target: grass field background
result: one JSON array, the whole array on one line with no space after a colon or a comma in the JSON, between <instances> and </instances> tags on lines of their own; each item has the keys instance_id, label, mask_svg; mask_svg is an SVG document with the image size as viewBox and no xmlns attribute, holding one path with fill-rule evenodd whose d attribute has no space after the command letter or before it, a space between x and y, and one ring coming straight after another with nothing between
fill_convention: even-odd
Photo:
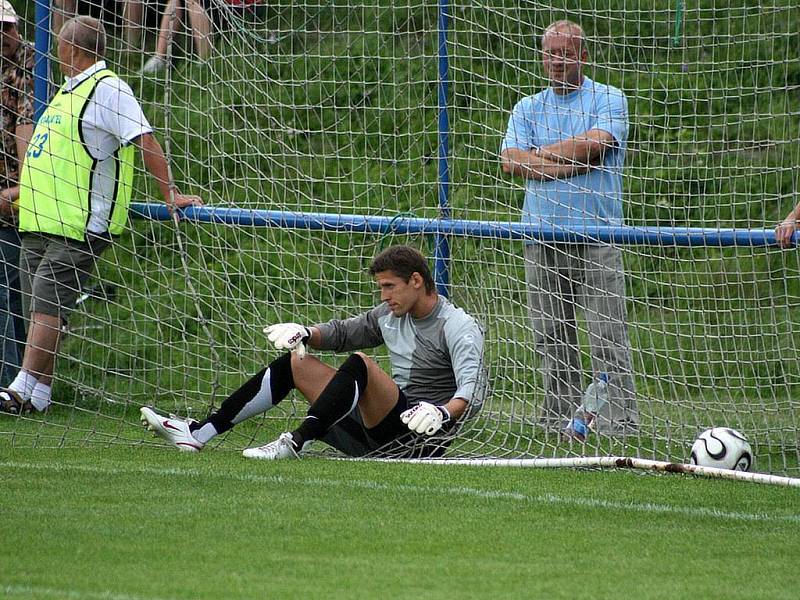
<instances>
[{"instance_id":1,"label":"grass field background","mask_svg":"<svg viewBox=\"0 0 800 600\"><path fill-rule=\"evenodd\" d=\"M796 598L800 524L796 490L678 476L644 476L630 473L434 467L334 461L316 458L270 464L251 462L227 451L188 456L169 449L124 447L64 450L15 450L0 445L0 482L5 510L0 523L4 567L0 576L0 592L8 599L73 598L116 600L287 598L678 598L785 599Z\"/></svg>"}]
</instances>

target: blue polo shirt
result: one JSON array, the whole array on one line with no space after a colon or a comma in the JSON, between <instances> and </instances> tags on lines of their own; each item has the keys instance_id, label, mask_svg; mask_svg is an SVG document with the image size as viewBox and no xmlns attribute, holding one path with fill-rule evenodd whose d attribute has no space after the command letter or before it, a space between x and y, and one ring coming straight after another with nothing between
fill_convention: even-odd
<instances>
[{"instance_id":1,"label":"blue polo shirt","mask_svg":"<svg viewBox=\"0 0 800 600\"><path fill-rule=\"evenodd\" d=\"M510 148L529 150L544 146L596 129L609 132L616 141L616 146L606 151L603 162L587 173L564 179L541 181L527 179L525 197L522 215L523 222L544 226L569 227L587 225L622 225L622 176L628 132L627 101L623 92L612 86L601 84L584 77L583 86L567 95L558 95L550 88L519 101L513 109L500 151Z\"/></svg>"}]
</instances>

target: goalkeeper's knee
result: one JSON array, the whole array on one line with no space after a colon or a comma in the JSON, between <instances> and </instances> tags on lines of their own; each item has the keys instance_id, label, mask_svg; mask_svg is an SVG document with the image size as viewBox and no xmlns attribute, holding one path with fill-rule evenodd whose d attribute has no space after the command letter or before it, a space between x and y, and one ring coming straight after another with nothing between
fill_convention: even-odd
<instances>
[{"instance_id":1,"label":"goalkeeper's knee","mask_svg":"<svg viewBox=\"0 0 800 600\"><path fill-rule=\"evenodd\" d=\"M340 367L339 372L351 376L355 381L358 387L359 393L363 394L367 384L368 378L368 368L364 354L359 353L354 353L348 357Z\"/></svg>"}]
</instances>

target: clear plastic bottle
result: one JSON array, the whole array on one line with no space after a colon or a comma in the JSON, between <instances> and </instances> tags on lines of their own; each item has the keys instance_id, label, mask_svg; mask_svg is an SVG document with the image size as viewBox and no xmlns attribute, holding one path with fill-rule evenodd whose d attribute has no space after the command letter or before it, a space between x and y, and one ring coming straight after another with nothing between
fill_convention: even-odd
<instances>
[{"instance_id":1,"label":"clear plastic bottle","mask_svg":"<svg viewBox=\"0 0 800 600\"><path fill-rule=\"evenodd\" d=\"M580 441L585 441L592 425L602 407L608 402L608 377L607 373L600 373L595 381L589 385L585 391L582 404L576 410L573 418L565 428L563 432L564 437L576 439Z\"/></svg>"}]
</instances>

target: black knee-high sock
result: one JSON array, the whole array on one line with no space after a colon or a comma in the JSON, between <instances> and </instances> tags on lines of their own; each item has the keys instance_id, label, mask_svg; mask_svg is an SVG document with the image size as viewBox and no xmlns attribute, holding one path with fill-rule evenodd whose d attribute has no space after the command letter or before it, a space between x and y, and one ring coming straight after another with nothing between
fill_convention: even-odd
<instances>
[{"instance_id":1,"label":"black knee-high sock","mask_svg":"<svg viewBox=\"0 0 800 600\"><path fill-rule=\"evenodd\" d=\"M295 446L300 449L305 442L321 437L356 406L360 395L367 386L367 365L359 354L352 354L342 365L332 379L309 409L307 417L292 434Z\"/></svg>"},{"instance_id":2,"label":"black knee-high sock","mask_svg":"<svg viewBox=\"0 0 800 600\"><path fill-rule=\"evenodd\" d=\"M253 416L264 412L276 405L295 387L291 366L291 355L287 353L274 361L267 367L255 375L227 398L218 409L202 422L190 425L190 429L195 437L207 437L223 433L242 421ZM210 431L207 427L203 429L209 423L215 431ZM199 439L204 443L209 440Z\"/></svg>"}]
</instances>

